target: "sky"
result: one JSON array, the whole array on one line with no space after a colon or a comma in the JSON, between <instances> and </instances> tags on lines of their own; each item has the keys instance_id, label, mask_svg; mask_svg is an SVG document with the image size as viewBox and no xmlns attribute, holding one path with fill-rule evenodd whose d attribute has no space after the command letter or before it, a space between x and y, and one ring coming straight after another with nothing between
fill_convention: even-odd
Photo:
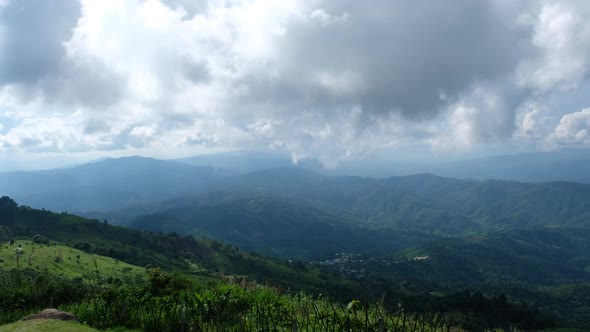
<instances>
[{"instance_id":1,"label":"sky","mask_svg":"<svg viewBox=\"0 0 590 332\"><path fill-rule=\"evenodd\" d=\"M590 147L590 1L499 1L349 0L211 0L100 0L0 0L0 170L15 168L38 168L110 156L140 155L167 158L241 150L267 151L290 156L294 163L315 158L329 169L349 160L379 158L404 161L463 158L482 155Z\"/></svg>"}]
</instances>

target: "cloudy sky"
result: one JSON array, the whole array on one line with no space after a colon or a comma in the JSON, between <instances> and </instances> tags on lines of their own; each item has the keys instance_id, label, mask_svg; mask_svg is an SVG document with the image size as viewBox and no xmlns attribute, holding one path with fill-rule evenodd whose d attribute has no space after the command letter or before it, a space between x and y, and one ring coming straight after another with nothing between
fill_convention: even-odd
<instances>
[{"instance_id":1,"label":"cloudy sky","mask_svg":"<svg viewBox=\"0 0 590 332\"><path fill-rule=\"evenodd\" d=\"M316 157L329 168L346 160L381 155L396 159L440 158L583 147L590 147L590 1L499 1L345 0L255 0L249 1L147 0L81 0L0 0L0 161L6 167L38 160L74 161L105 156L139 155L169 158L232 150L266 150L290 155L294 161Z\"/></svg>"}]
</instances>

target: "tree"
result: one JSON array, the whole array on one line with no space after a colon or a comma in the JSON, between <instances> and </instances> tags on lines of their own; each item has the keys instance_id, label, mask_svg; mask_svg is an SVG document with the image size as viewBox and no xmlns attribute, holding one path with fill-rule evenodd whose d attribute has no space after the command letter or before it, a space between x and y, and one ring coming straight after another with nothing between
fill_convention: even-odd
<instances>
[{"instance_id":1,"label":"tree","mask_svg":"<svg viewBox=\"0 0 590 332\"><path fill-rule=\"evenodd\" d=\"M0 224L0 242L6 241L7 240L11 238L13 234L12 233L10 229L6 226L1 226Z\"/></svg>"},{"instance_id":2,"label":"tree","mask_svg":"<svg viewBox=\"0 0 590 332\"><path fill-rule=\"evenodd\" d=\"M46 238L39 234L37 234L33 236L32 239L34 243L43 244L48 244L50 243L49 239Z\"/></svg>"},{"instance_id":3,"label":"tree","mask_svg":"<svg viewBox=\"0 0 590 332\"><path fill-rule=\"evenodd\" d=\"M0 225L12 225L16 217L16 214L18 207L17 203L11 198L3 195L0 199Z\"/></svg>"}]
</instances>

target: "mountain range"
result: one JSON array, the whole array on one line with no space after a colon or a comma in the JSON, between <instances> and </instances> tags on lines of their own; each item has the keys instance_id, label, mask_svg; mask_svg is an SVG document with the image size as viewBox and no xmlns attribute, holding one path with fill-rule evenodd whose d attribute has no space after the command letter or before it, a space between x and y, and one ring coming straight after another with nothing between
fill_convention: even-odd
<instances>
[{"instance_id":1,"label":"mountain range","mask_svg":"<svg viewBox=\"0 0 590 332\"><path fill-rule=\"evenodd\" d=\"M0 201L0 239L6 240L14 236L42 236L57 240L84 251L107 256L140 266L153 265L208 277L218 270L254 276L259 280L317 291L329 289L336 297L352 291L370 298L386 293L388 307L395 307L395 299L402 298L407 307L419 311L426 302L441 303L449 296L454 299L464 296L458 293L466 289L494 296L500 293L512 300L532 303L570 325L583 326L590 322L588 309L590 268L590 184L561 181L533 183L492 179L487 180L450 178L427 173L381 178L336 175L295 167L279 167L243 173L227 171L216 166L198 166L180 162L137 157L104 160L72 167L45 171L0 173L0 195L12 196L22 205L18 207L4 196ZM78 211L92 220L87 220L65 212L57 214L48 211Z\"/></svg>"}]
</instances>

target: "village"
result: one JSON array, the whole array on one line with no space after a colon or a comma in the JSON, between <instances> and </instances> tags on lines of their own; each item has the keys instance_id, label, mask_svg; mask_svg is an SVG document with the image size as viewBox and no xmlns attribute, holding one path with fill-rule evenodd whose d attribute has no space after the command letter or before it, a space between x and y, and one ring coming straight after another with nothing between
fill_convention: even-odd
<instances>
[{"instance_id":1,"label":"village","mask_svg":"<svg viewBox=\"0 0 590 332\"><path fill-rule=\"evenodd\" d=\"M335 253L330 259L315 261L311 261L310 264L324 267L342 277L354 279L362 279L366 277L366 275L374 270L393 265L408 262L425 260L431 258L428 256L415 256L402 259L384 258L377 258L365 254L343 253Z\"/></svg>"}]
</instances>

